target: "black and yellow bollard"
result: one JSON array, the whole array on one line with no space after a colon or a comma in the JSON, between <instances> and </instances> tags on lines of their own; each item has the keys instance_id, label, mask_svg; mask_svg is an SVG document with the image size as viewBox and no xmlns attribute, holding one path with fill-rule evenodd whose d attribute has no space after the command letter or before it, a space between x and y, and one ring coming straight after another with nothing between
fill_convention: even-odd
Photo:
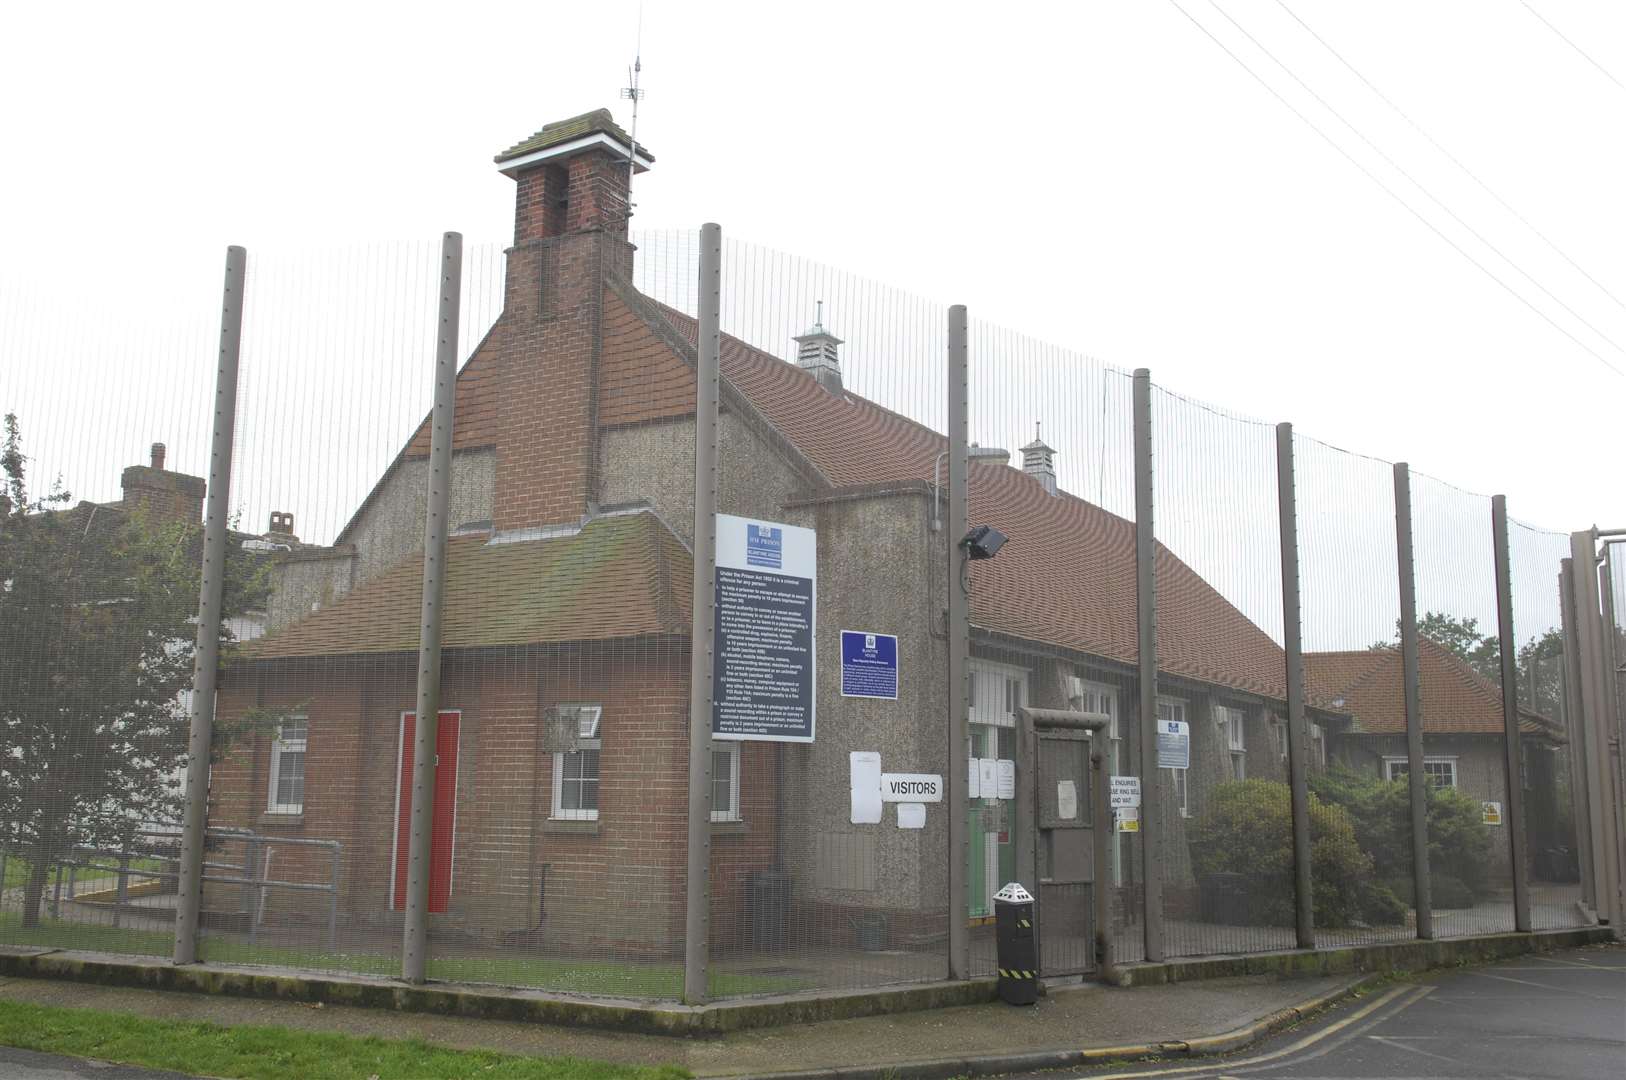
<instances>
[{"instance_id":1,"label":"black and yellow bollard","mask_svg":"<svg viewBox=\"0 0 1626 1080\"><path fill-rule=\"evenodd\" d=\"M1037 940L1035 931L1033 898L1020 883L1012 882L1000 889L994 896L998 977L997 988L1000 998L1008 1004L1023 1005L1036 1003L1038 996Z\"/></svg>"}]
</instances>

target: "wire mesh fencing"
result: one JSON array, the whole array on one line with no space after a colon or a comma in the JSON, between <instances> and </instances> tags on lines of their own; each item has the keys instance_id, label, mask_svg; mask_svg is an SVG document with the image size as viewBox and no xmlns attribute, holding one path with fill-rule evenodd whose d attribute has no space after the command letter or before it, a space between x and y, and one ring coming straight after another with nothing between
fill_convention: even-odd
<instances>
[{"instance_id":1,"label":"wire mesh fencing","mask_svg":"<svg viewBox=\"0 0 1626 1080\"><path fill-rule=\"evenodd\" d=\"M214 350L216 307L210 288L150 306L151 283L138 283L94 305L84 304L84 282L31 273L0 278L0 413L4 413L0 500L0 944L161 956L171 952L167 922L148 909L147 896L173 888L197 595L204 482L192 473L206 471L211 386L197 378L193 360Z\"/></svg>"},{"instance_id":2,"label":"wire mesh fencing","mask_svg":"<svg viewBox=\"0 0 1626 1080\"><path fill-rule=\"evenodd\" d=\"M1320 946L1357 945L1416 936L1411 806L1405 784L1383 771L1387 748L1404 747L1407 721L1402 659L1398 645L1400 610L1394 471L1390 463L1350 453L1295 432L1294 449L1298 498L1302 611L1315 939Z\"/></svg>"},{"instance_id":3,"label":"wire mesh fencing","mask_svg":"<svg viewBox=\"0 0 1626 1080\"><path fill-rule=\"evenodd\" d=\"M1569 555L1569 536L1537 529L1513 520L1509 526L1509 546L1523 763L1521 782L1532 929L1559 929L1588 924L1589 920L1580 907L1581 893L1570 709L1565 690L1566 649L1560 593L1560 565Z\"/></svg>"},{"instance_id":4,"label":"wire mesh fencing","mask_svg":"<svg viewBox=\"0 0 1626 1080\"><path fill-rule=\"evenodd\" d=\"M231 494L226 627L208 800L199 954L207 962L402 976L420 684L438 680L425 860L428 978L648 1000L685 996L695 561L709 529L717 542L706 935L709 998L830 991L944 979L964 929L972 976L996 971L995 893L1015 881L1037 895L1043 972L1094 974L1098 933L1117 964L1143 959L1149 934L1175 957L1285 950L1297 943L1276 428L1154 385L1150 388L1158 688L1144 725L1137 611L1135 376L1089 357L974 319L969 338L965 536L952 529L946 307L843 271L730 239L722 249L717 521L697 516L699 237L528 225L524 202L515 245L464 249L455 406L437 466L432 403L442 258L431 244L250 256ZM8 413L0 631L0 943L166 956L174 949L183 780L218 309L201 273L187 302L76 321L82 341L64 343L49 281L0 293L0 351L50 376L0 383ZM1312 908L1318 946L1404 940L1417 936L1393 466L1294 435ZM1412 502L1432 912L1439 937L1513 930L1512 852L1489 500L1414 476ZM1527 870L1537 928L1584 926L1576 854L1582 842L1557 574L1569 538L1514 524L1510 538ZM420 663L430 490L447 493L438 669ZM965 716L955 718L947 611L957 589L969 604ZM1094 736L1041 734L1028 709L1090 716ZM1099 814L1096 785L1132 778L1140 792ZM945 795L962 738L968 800Z\"/></svg>"},{"instance_id":5,"label":"wire mesh fencing","mask_svg":"<svg viewBox=\"0 0 1626 1080\"><path fill-rule=\"evenodd\" d=\"M1436 937L1453 937L1514 930L1506 740L1502 702L1491 500L1423 475L1413 474L1411 487L1418 619L1418 673L1423 713L1423 769L1427 793L1430 885ZM1385 747L1382 752L1385 772L1397 778L1408 774L1403 749Z\"/></svg>"}]
</instances>

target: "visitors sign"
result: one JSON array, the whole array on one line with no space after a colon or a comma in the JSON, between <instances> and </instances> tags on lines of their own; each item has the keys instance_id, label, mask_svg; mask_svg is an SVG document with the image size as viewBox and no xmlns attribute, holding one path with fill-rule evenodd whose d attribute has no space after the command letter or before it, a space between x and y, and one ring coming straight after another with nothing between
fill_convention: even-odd
<instances>
[{"instance_id":1,"label":"visitors sign","mask_svg":"<svg viewBox=\"0 0 1626 1080\"><path fill-rule=\"evenodd\" d=\"M880 777L881 798L883 802L920 803L939 802L943 800L943 777L939 774L894 774L882 773Z\"/></svg>"},{"instance_id":2,"label":"visitors sign","mask_svg":"<svg viewBox=\"0 0 1626 1080\"><path fill-rule=\"evenodd\" d=\"M898 696L898 636L866 632L843 630L841 634L841 696L896 700Z\"/></svg>"},{"instance_id":3,"label":"visitors sign","mask_svg":"<svg viewBox=\"0 0 1626 1080\"><path fill-rule=\"evenodd\" d=\"M728 740L812 742L815 735L816 533L805 528L720 514L716 518L717 537L713 738Z\"/></svg>"}]
</instances>

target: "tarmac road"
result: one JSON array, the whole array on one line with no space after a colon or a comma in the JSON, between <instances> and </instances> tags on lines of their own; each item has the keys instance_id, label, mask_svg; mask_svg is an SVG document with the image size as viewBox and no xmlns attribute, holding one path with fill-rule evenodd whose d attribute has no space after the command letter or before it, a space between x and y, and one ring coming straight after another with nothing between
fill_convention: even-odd
<instances>
[{"instance_id":1,"label":"tarmac road","mask_svg":"<svg viewBox=\"0 0 1626 1080\"><path fill-rule=\"evenodd\" d=\"M1172 1080L1227 1080L1251 1076L1264 1080L1398 1080L1402 1078L1549 1078L1553 1080L1619 1080L1626 1075L1626 948L1604 946L1544 955L1529 955L1498 965L1435 973L1390 987L1336 1009L1323 1017L1237 1054L1189 1064L1103 1068L1072 1074L1090 1080L1165 1078Z\"/></svg>"}]
</instances>

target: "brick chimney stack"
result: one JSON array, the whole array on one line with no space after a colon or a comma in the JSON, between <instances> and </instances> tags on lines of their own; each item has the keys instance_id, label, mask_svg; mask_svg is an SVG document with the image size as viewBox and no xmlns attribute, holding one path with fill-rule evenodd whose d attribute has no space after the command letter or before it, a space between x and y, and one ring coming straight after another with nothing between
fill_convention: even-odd
<instances>
[{"instance_id":1,"label":"brick chimney stack","mask_svg":"<svg viewBox=\"0 0 1626 1080\"><path fill-rule=\"evenodd\" d=\"M497 468L492 520L498 532L577 523L594 511L597 490L598 432L598 368L603 337L602 315L606 277L631 278L633 246L628 242L630 176L648 169L654 157L634 145L605 108L548 125L495 157L500 171L516 181L514 246L509 250L504 312L488 346L499 354Z\"/></svg>"},{"instance_id":2,"label":"brick chimney stack","mask_svg":"<svg viewBox=\"0 0 1626 1080\"><path fill-rule=\"evenodd\" d=\"M156 521L181 521L192 523L201 521L206 483L203 478L164 470L166 451L164 443L153 443L150 452L150 466L132 465L124 469L121 478L124 508L131 511L143 511Z\"/></svg>"}]
</instances>

